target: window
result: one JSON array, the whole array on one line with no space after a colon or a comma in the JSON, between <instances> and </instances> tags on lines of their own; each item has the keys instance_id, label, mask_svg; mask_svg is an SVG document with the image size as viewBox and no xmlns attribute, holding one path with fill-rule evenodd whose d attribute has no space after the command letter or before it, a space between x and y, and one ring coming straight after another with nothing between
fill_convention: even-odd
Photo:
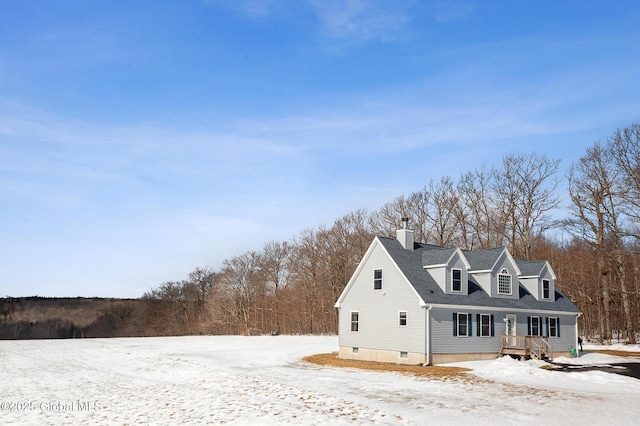
<instances>
[{"instance_id":1,"label":"window","mask_svg":"<svg viewBox=\"0 0 640 426\"><path fill-rule=\"evenodd\" d=\"M550 281L546 279L543 279L542 282L542 298L545 299L550 299Z\"/></svg>"},{"instance_id":2,"label":"window","mask_svg":"<svg viewBox=\"0 0 640 426\"><path fill-rule=\"evenodd\" d=\"M512 278L507 269L505 267L498 275L498 294L503 294L508 295L512 294Z\"/></svg>"},{"instance_id":3,"label":"window","mask_svg":"<svg viewBox=\"0 0 640 426\"><path fill-rule=\"evenodd\" d=\"M351 312L351 331L354 332L358 332L359 330L359 312Z\"/></svg>"},{"instance_id":4,"label":"window","mask_svg":"<svg viewBox=\"0 0 640 426\"><path fill-rule=\"evenodd\" d=\"M548 336L551 337L559 337L559 322L557 317L549 317L548 320Z\"/></svg>"},{"instance_id":5,"label":"window","mask_svg":"<svg viewBox=\"0 0 640 426\"><path fill-rule=\"evenodd\" d=\"M359 348L357 347L352 347L352 353L354 354L358 354L359 352Z\"/></svg>"},{"instance_id":6,"label":"window","mask_svg":"<svg viewBox=\"0 0 640 426\"><path fill-rule=\"evenodd\" d=\"M400 352L400 358L403 359L408 359L408 352Z\"/></svg>"},{"instance_id":7,"label":"window","mask_svg":"<svg viewBox=\"0 0 640 426\"><path fill-rule=\"evenodd\" d=\"M452 269L452 291L457 292L463 291L462 290L462 277L461 270L459 269Z\"/></svg>"},{"instance_id":8,"label":"window","mask_svg":"<svg viewBox=\"0 0 640 426\"><path fill-rule=\"evenodd\" d=\"M382 288L382 269L378 269L374 270L374 290L381 290Z\"/></svg>"},{"instance_id":9,"label":"window","mask_svg":"<svg viewBox=\"0 0 640 426\"><path fill-rule=\"evenodd\" d=\"M471 316L467 313L453 313L453 318L454 336L462 337L466 337L471 336Z\"/></svg>"},{"instance_id":10,"label":"window","mask_svg":"<svg viewBox=\"0 0 640 426\"><path fill-rule=\"evenodd\" d=\"M406 311L402 311L400 312L399 313L399 325L402 326L407 326L407 313Z\"/></svg>"},{"instance_id":11,"label":"window","mask_svg":"<svg viewBox=\"0 0 640 426\"><path fill-rule=\"evenodd\" d=\"M489 337L494 336L494 328L493 315L489 314L477 314L477 335L483 337Z\"/></svg>"},{"instance_id":12,"label":"window","mask_svg":"<svg viewBox=\"0 0 640 426\"><path fill-rule=\"evenodd\" d=\"M541 332L540 317L529 317L529 333L527 334L534 336L540 336Z\"/></svg>"}]
</instances>

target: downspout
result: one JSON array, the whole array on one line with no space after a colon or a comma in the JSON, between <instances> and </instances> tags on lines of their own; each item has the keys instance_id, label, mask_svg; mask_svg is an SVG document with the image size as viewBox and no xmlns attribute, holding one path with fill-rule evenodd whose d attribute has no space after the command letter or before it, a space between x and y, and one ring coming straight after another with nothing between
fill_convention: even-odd
<instances>
[{"instance_id":1,"label":"downspout","mask_svg":"<svg viewBox=\"0 0 640 426\"><path fill-rule=\"evenodd\" d=\"M424 305L425 311L425 353L426 361L424 365L427 366L431 364L430 347L430 312L429 312L432 308L432 306L428 306Z\"/></svg>"},{"instance_id":2,"label":"downspout","mask_svg":"<svg viewBox=\"0 0 640 426\"><path fill-rule=\"evenodd\" d=\"M579 347L578 340L579 336L578 329L578 318L582 316L582 314L581 312L576 315L575 334L575 342L576 354L579 355Z\"/></svg>"},{"instance_id":3,"label":"downspout","mask_svg":"<svg viewBox=\"0 0 640 426\"><path fill-rule=\"evenodd\" d=\"M342 338L340 331L340 318L341 308L340 306L335 306L338 312L338 343L339 349L340 351L341 343L341 336ZM337 305L337 303L335 304Z\"/></svg>"}]
</instances>

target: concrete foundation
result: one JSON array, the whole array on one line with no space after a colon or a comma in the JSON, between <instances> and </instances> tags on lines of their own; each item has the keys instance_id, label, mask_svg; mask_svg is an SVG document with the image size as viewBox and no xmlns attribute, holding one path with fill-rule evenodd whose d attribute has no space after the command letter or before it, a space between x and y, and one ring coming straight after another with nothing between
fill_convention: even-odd
<instances>
[{"instance_id":1,"label":"concrete foundation","mask_svg":"<svg viewBox=\"0 0 640 426\"><path fill-rule=\"evenodd\" d=\"M345 347L339 347L339 358L344 359L389 363L408 365L424 365L427 361L427 357L422 353L417 353L361 348ZM498 353L448 353L446 354L431 354L430 364L433 365L457 362L484 360L492 360L498 357ZM555 352L553 357L571 357L570 352Z\"/></svg>"},{"instance_id":2,"label":"concrete foundation","mask_svg":"<svg viewBox=\"0 0 640 426\"><path fill-rule=\"evenodd\" d=\"M358 360L409 365L423 365L426 361L425 354L421 353L403 352L397 351L379 350L363 348L357 348L357 352L354 352L354 348L350 347L339 347L339 358L344 359Z\"/></svg>"}]
</instances>

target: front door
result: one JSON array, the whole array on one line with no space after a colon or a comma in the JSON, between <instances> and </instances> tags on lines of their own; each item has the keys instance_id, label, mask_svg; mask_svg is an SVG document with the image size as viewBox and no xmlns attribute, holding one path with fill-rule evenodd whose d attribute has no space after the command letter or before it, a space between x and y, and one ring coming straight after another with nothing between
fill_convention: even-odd
<instances>
[{"instance_id":1,"label":"front door","mask_svg":"<svg viewBox=\"0 0 640 426\"><path fill-rule=\"evenodd\" d=\"M506 335L511 337L507 338L507 344L510 346L516 346L517 343L515 338L516 334L516 315L506 315L505 321L506 323Z\"/></svg>"}]
</instances>

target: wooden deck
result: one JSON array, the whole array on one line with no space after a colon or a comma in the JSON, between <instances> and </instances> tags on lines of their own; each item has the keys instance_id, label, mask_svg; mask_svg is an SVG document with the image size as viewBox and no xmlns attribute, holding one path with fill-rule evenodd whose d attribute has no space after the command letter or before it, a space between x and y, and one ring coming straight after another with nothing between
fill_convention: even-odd
<instances>
[{"instance_id":1,"label":"wooden deck","mask_svg":"<svg viewBox=\"0 0 640 426\"><path fill-rule=\"evenodd\" d=\"M514 355L522 357L527 357L539 359L552 360L553 358L553 348L548 342L548 338L540 336L511 336L501 335L500 340L501 346L499 354L502 355Z\"/></svg>"}]
</instances>

